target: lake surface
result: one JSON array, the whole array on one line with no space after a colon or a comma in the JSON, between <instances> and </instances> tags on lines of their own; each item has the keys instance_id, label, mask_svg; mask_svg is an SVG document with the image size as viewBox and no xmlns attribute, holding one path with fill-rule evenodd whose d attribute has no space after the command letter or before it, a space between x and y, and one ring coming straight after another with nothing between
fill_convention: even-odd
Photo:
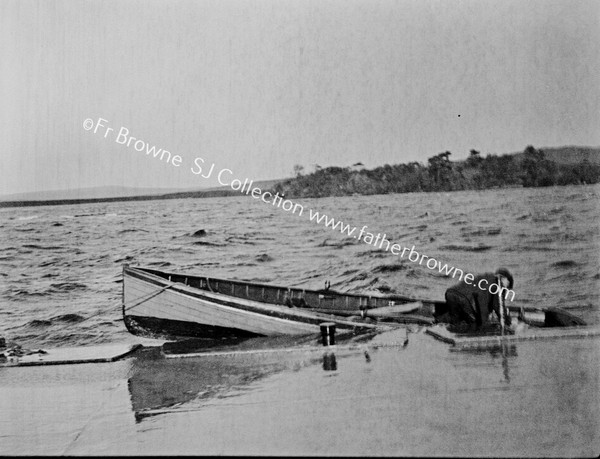
<instances>
[{"instance_id":1,"label":"lake surface","mask_svg":"<svg viewBox=\"0 0 600 459\"><path fill-rule=\"evenodd\" d=\"M595 456L600 448L600 351L598 338L519 343L499 349L458 353L424 333L422 327L412 326L408 345L329 352L275 353L165 360L157 347L149 347L128 360L107 364L0 369L0 454L237 454L479 456ZM467 272L479 273L506 266L515 274L515 305L564 307L593 324L600 324L600 185L535 189L511 189L442 193L425 193L298 200L307 212L300 217L247 197L193 199L0 209L0 335L27 347L39 348L123 342L136 343L142 340L126 332L121 317L121 269L125 263L268 283L321 288L327 280L338 291L384 290L438 300L456 280L308 220L309 208L376 234ZM272 346L286 346L286 342L274 340ZM202 228L204 236L192 236Z\"/></svg>"},{"instance_id":2,"label":"lake surface","mask_svg":"<svg viewBox=\"0 0 600 459\"><path fill-rule=\"evenodd\" d=\"M600 185L525 189L510 189L440 193L421 193L294 200L305 207L302 217L248 197L143 201L0 209L0 335L25 345L44 346L81 345L133 340L126 331L121 320L121 264L126 263L267 283L322 288L327 280L335 290L359 292L381 288L417 297L442 299L445 290L457 280L340 233L309 220L309 208L359 228L366 224L369 232L385 234L387 239L472 274L495 270L499 266L510 268L515 278L515 304L546 307L559 306L570 310L592 323L599 323L600 287ZM207 234L202 237L191 236L202 228Z\"/></svg>"}]
</instances>

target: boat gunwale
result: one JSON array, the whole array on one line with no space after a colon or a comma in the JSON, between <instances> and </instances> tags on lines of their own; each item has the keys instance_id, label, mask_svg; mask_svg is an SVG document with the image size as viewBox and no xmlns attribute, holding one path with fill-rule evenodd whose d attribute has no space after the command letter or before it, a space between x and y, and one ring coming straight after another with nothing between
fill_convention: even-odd
<instances>
[{"instance_id":1,"label":"boat gunwale","mask_svg":"<svg viewBox=\"0 0 600 459\"><path fill-rule=\"evenodd\" d=\"M324 295L331 295L337 297L366 298L373 298L385 300L396 300L406 302L412 302L419 301L434 305L443 305L447 302L443 300L424 299L395 294L369 293L363 293L341 292L334 290L321 290L307 289L299 287L291 287L278 285L257 283L250 281L217 278L199 274L189 274L178 272L163 271L158 269L148 267L124 265L124 270L140 270L146 272L153 273L157 272L172 276L181 276L189 278L202 279L219 282L235 283L241 285L250 285L256 287L263 288L287 290L299 291L308 293Z\"/></svg>"}]
</instances>

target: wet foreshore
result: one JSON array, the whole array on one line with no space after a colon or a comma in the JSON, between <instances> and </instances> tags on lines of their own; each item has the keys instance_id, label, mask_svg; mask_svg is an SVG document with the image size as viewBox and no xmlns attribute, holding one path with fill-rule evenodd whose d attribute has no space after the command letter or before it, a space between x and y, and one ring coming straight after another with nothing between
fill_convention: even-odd
<instances>
[{"instance_id":1,"label":"wet foreshore","mask_svg":"<svg viewBox=\"0 0 600 459\"><path fill-rule=\"evenodd\" d=\"M235 352L183 358L166 358L159 347L145 348L118 362L0 369L0 412L0 455L177 455L291 455L488 456L571 457L596 456L600 450L600 339L596 337L520 342L497 348L459 351L426 335L420 327L408 335L402 330L384 333L367 342L316 349L299 346L266 352Z\"/></svg>"}]
</instances>

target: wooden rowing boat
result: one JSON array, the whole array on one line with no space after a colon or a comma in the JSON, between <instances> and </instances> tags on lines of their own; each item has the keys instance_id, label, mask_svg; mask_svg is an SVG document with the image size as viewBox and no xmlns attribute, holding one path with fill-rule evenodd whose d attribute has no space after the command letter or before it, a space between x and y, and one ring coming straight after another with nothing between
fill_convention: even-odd
<instances>
[{"instance_id":1,"label":"wooden rowing boat","mask_svg":"<svg viewBox=\"0 0 600 459\"><path fill-rule=\"evenodd\" d=\"M132 267L125 265L123 269L123 315L126 326L131 333L144 336L175 338L187 337L208 338L296 335L317 333L322 322L333 322L341 330L376 329L375 318L381 319L382 312L388 316L403 315L406 322L433 323L436 304L444 302L417 302L412 298L396 295L363 295L337 292L330 290L317 291L222 279L196 275L168 272L142 267ZM402 321L402 316L395 321Z\"/></svg>"},{"instance_id":2,"label":"wooden rowing boat","mask_svg":"<svg viewBox=\"0 0 600 459\"><path fill-rule=\"evenodd\" d=\"M358 294L337 292L329 289L315 290L276 286L243 281L218 279L206 276L162 271L145 267L133 267L123 265L123 316L126 327L132 334L150 337L158 337L170 339L189 338L245 338L257 336L298 335L317 333L322 322L334 322L339 330L358 331L376 330L381 323L392 322L432 325L448 311L445 301L418 299L392 294ZM575 317L555 308L554 312L545 312L547 322L555 326L574 324L561 322ZM508 306L511 311L524 313L520 308Z\"/></svg>"}]
</instances>

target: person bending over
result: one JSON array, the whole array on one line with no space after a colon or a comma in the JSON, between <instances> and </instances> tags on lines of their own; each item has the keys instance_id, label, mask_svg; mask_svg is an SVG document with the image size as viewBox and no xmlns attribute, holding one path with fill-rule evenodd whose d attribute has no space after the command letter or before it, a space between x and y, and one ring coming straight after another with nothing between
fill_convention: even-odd
<instances>
[{"instance_id":1,"label":"person bending over","mask_svg":"<svg viewBox=\"0 0 600 459\"><path fill-rule=\"evenodd\" d=\"M512 290L514 283L512 274L505 268L500 268L494 273L485 273L476 277L471 284L462 281L446 290L445 295L448 311L440 321L446 321L461 329L479 330L488 325L490 313L495 312L499 320L504 319L504 325L509 327L512 321L508 309L504 305L508 288ZM492 287L493 292L495 288L499 293L490 293L491 284L497 284L497 288ZM499 296L502 291L502 300Z\"/></svg>"}]
</instances>

